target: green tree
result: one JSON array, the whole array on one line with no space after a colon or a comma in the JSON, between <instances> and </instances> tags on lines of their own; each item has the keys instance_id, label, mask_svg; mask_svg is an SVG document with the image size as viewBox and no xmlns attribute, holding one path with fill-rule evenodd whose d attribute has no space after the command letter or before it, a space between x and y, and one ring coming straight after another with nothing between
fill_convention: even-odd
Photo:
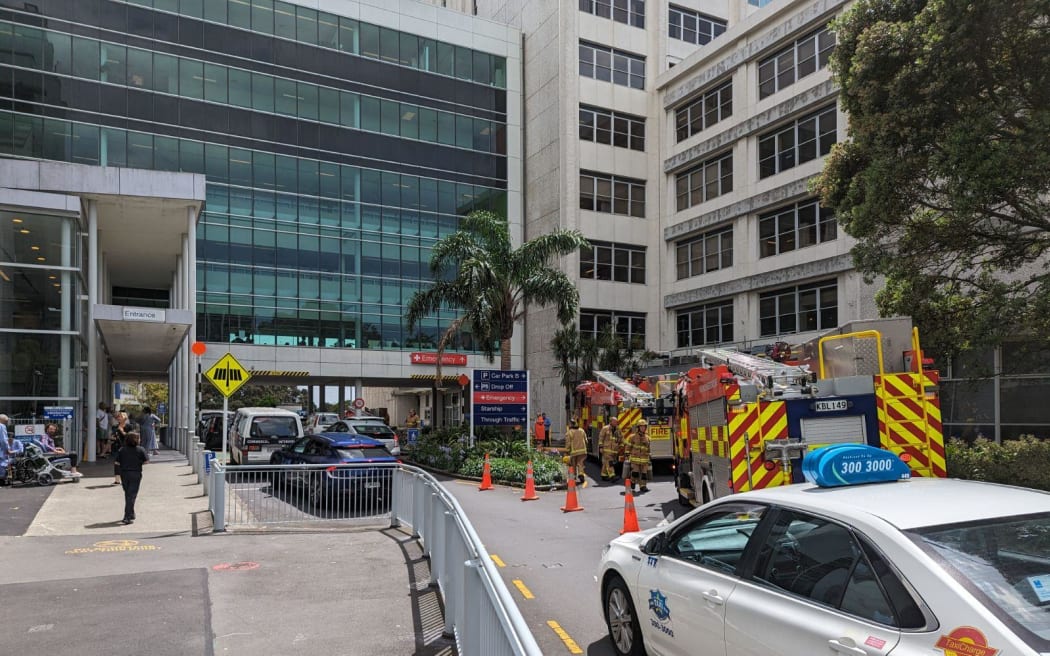
<instances>
[{"instance_id":1,"label":"green tree","mask_svg":"<svg viewBox=\"0 0 1050 656\"><path fill-rule=\"evenodd\" d=\"M410 301L405 321L411 331L425 318L445 308L456 313L438 343L439 354L451 338L462 331L469 331L474 339L474 345L492 361L499 346L502 369L510 369L510 343L515 327L530 306L554 305L558 320L563 324L575 320L580 296L573 282L550 263L589 244L579 231L559 230L536 237L513 249L506 219L489 211L476 211L463 218L458 231L438 241L433 249L430 267L435 282L430 288L417 292Z\"/></svg>"},{"instance_id":2,"label":"green tree","mask_svg":"<svg viewBox=\"0 0 1050 656\"><path fill-rule=\"evenodd\" d=\"M292 404L297 403L306 408L306 391L292 386L270 385L257 385L249 382L236 391L230 398L229 406L232 411L243 407L275 407L280 404ZM208 409L222 408L223 398L213 385L206 381L202 380L201 387L202 395L201 408Z\"/></svg>"},{"instance_id":3,"label":"green tree","mask_svg":"<svg viewBox=\"0 0 1050 656\"><path fill-rule=\"evenodd\" d=\"M553 368L560 374L561 384L565 390L569 403L568 412L571 417L575 403L575 386L583 378L580 374L579 360L581 355L581 345L579 332L575 324L568 324L557 330L551 340L550 345L554 357L557 361Z\"/></svg>"},{"instance_id":4,"label":"green tree","mask_svg":"<svg viewBox=\"0 0 1050 656\"><path fill-rule=\"evenodd\" d=\"M831 60L842 109L849 114L849 140L835 146L815 186L826 206L833 208L844 230L859 241L852 254L857 267L870 282L884 275L886 284L876 297L882 314L911 314L923 330L927 348L942 354L997 344L1021 328L1034 335L1050 335L1050 278L1045 265L1050 229L1050 4L1043 0L858 0L834 25L838 43Z\"/></svg>"}]
</instances>

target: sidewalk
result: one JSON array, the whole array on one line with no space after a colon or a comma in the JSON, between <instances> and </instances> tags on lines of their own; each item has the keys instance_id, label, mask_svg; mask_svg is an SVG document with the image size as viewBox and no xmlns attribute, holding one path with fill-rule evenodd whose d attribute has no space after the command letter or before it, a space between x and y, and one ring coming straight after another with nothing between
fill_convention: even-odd
<instances>
[{"instance_id":1,"label":"sidewalk","mask_svg":"<svg viewBox=\"0 0 1050 656\"><path fill-rule=\"evenodd\" d=\"M122 487L114 484L112 460L100 460L94 463L82 462L78 468L84 475L79 483L65 482L58 483L26 532L25 536L88 535L102 532L125 533L189 533L193 526L193 515L207 510L208 500L185 458L177 451L162 449L143 469L143 479L136 504L136 522L125 527L120 521L123 516L124 496Z\"/></svg>"},{"instance_id":2,"label":"sidewalk","mask_svg":"<svg viewBox=\"0 0 1050 656\"><path fill-rule=\"evenodd\" d=\"M442 636L443 609L437 589L429 587L430 568L417 542L401 529L312 532L192 535L194 513L206 514L207 501L186 459L176 451L164 450L146 466L133 525L122 525L123 490L113 482L112 461L81 464L82 479L45 488L34 486L0 488L0 515L7 531L0 530L0 548L6 565L0 569L0 598L4 599L4 653L75 653L87 656L119 654L162 656L276 656L317 654L455 656L454 643Z\"/></svg>"}]
</instances>

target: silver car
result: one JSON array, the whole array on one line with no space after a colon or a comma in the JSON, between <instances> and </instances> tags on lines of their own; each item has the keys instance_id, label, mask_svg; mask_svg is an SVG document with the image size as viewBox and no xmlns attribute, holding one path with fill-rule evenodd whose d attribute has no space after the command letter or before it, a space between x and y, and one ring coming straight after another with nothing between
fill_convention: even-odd
<instances>
[{"instance_id":1,"label":"silver car","mask_svg":"<svg viewBox=\"0 0 1050 656\"><path fill-rule=\"evenodd\" d=\"M398 435L378 417L353 417L337 421L327 428L325 432L358 434L381 441L390 453L396 457L401 455Z\"/></svg>"}]
</instances>

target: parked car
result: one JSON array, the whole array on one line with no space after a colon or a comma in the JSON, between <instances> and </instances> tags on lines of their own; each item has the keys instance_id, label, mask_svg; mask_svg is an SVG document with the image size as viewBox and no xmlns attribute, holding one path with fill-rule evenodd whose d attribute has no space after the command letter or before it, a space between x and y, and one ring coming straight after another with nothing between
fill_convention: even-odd
<instances>
[{"instance_id":1,"label":"parked car","mask_svg":"<svg viewBox=\"0 0 1050 656\"><path fill-rule=\"evenodd\" d=\"M229 439L230 457L234 464L268 463L271 454L296 441L304 435L300 418L297 413L277 408L250 407L239 409L234 419Z\"/></svg>"},{"instance_id":2,"label":"parked car","mask_svg":"<svg viewBox=\"0 0 1050 656\"><path fill-rule=\"evenodd\" d=\"M346 433L360 435L381 441L393 457L401 454L398 435L378 417L365 417L354 417L340 420L331 425L326 432L333 433Z\"/></svg>"},{"instance_id":3,"label":"parked car","mask_svg":"<svg viewBox=\"0 0 1050 656\"><path fill-rule=\"evenodd\" d=\"M340 507L335 497L346 494L352 499L381 500L389 502L393 469L389 466L398 462L379 441L355 434L322 433L303 437L291 445L273 453L270 457L270 465L334 465L326 469L292 469L277 473L276 486L286 488L295 487L307 490L311 504L317 507ZM377 467L338 467L338 465L369 464L386 465Z\"/></svg>"},{"instance_id":4,"label":"parked car","mask_svg":"<svg viewBox=\"0 0 1050 656\"><path fill-rule=\"evenodd\" d=\"M308 418L304 427L305 434L314 434L326 432L327 428L339 420L339 415L336 413L315 413Z\"/></svg>"},{"instance_id":5,"label":"parked car","mask_svg":"<svg viewBox=\"0 0 1050 656\"><path fill-rule=\"evenodd\" d=\"M806 483L730 495L700 507L667 526L626 534L613 540L603 551L598 577L602 608L614 651L622 656L697 654L729 654L733 656L809 656L820 654L915 656L931 654L1036 656L1050 652L1050 493L978 482L929 478L849 485L845 481L900 461L895 455L884 453L875 460L845 460L829 477ZM909 476L906 464L896 478Z\"/></svg>"}]
</instances>

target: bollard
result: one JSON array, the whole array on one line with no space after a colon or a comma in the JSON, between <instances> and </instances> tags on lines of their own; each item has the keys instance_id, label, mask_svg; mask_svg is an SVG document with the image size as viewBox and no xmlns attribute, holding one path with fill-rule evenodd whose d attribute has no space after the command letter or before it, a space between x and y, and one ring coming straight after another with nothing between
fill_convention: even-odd
<instances>
[{"instance_id":1,"label":"bollard","mask_svg":"<svg viewBox=\"0 0 1050 656\"><path fill-rule=\"evenodd\" d=\"M223 467L216 467L213 469L212 492L210 498L213 520L213 532L225 532L225 472Z\"/></svg>"}]
</instances>

